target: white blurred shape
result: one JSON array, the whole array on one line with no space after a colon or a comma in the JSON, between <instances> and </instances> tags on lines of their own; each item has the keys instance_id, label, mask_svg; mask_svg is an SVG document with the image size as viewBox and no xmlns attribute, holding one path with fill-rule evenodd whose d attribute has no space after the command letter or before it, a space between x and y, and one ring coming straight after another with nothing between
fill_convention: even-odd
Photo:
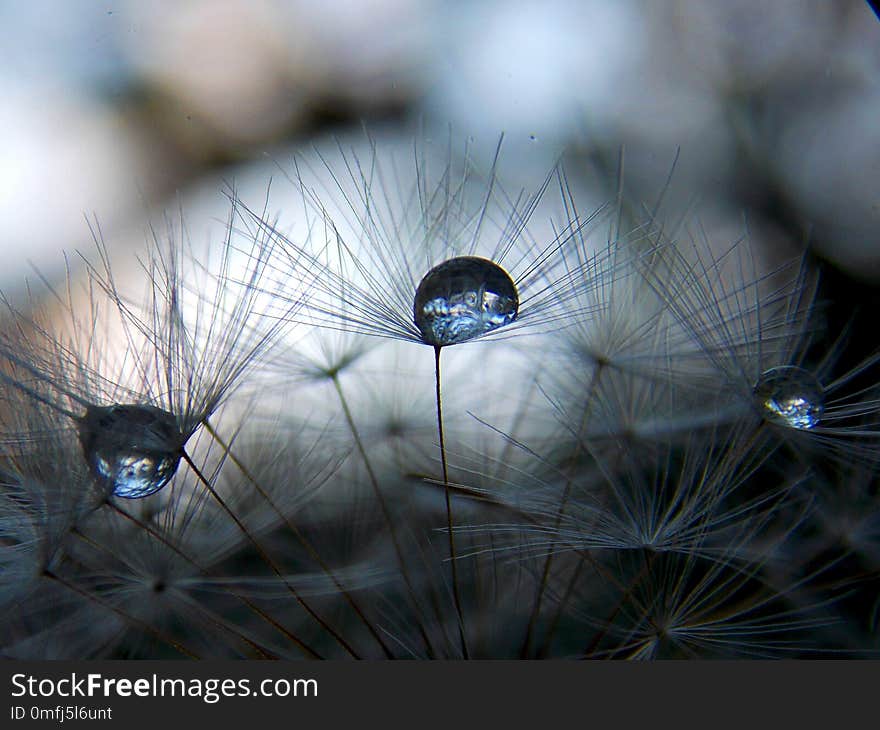
<instances>
[{"instance_id":1,"label":"white blurred shape","mask_svg":"<svg viewBox=\"0 0 880 730\"><path fill-rule=\"evenodd\" d=\"M517 2L486 2L446 18L448 43L443 71L431 102L435 108L445 108L468 129L498 129L564 137L579 127L584 109L604 104L624 75L634 72L642 44L642 26L630 3L576 2L536 2L521 0Z\"/></svg>"},{"instance_id":2,"label":"white blurred shape","mask_svg":"<svg viewBox=\"0 0 880 730\"><path fill-rule=\"evenodd\" d=\"M287 20L284 26L290 39L289 48L299 44L298 62L324 85L324 94L349 97L367 108L390 97L394 97L423 82L430 51L435 42L429 11L433 4L430 0L325 0L321 2L301 1L285 5Z\"/></svg>"},{"instance_id":3,"label":"white blurred shape","mask_svg":"<svg viewBox=\"0 0 880 730\"><path fill-rule=\"evenodd\" d=\"M0 243L4 265L0 277L2 288L20 285L22 272L30 261L46 273L60 270L64 263L60 253L87 245L91 240L85 216L95 212L104 227L110 228L149 198L153 179L148 155L119 122L118 118L98 105L67 94L59 88L48 86L22 88L8 85L0 91L5 102L0 116L0 215L4 222L4 233Z\"/></svg>"}]
</instances>

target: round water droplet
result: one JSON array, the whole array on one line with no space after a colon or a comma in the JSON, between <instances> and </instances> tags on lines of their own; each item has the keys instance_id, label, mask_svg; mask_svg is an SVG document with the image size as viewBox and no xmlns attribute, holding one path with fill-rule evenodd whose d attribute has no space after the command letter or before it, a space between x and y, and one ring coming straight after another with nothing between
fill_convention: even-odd
<instances>
[{"instance_id":1,"label":"round water droplet","mask_svg":"<svg viewBox=\"0 0 880 730\"><path fill-rule=\"evenodd\" d=\"M824 412L824 390L821 384L813 374L801 368L793 366L780 366L765 371L760 377L754 388L754 394L758 405L766 418L789 427L804 430L812 429L818 424Z\"/></svg>"},{"instance_id":2,"label":"round water droplet","mask_svg":"<svg viewBox=\"0 0 880 730\"><path fill-rule=\"evenodd\" d=\"M150 405L117 405L107 407L89 407L79 424L79 436L85 457L95 477L116 496L129 499L143 498L156 492L166 485L176 472L181 456L183 438L174 415Z\"/></svg>"},{"instance_id":3,"label":"round water droplet","mask_svg":"<svg viewBox=\"0 0 880 730\"><path fill-rule=\"evenodd\" d=\"M491 261L477 257L465 256L450 259L436 266L427 273L418 286L414 301L414 321L427 345L444 346L464 342L510 323L516 318L518 311L518 294L514 282L504 269Z\"/></svg>"}]
</instances>

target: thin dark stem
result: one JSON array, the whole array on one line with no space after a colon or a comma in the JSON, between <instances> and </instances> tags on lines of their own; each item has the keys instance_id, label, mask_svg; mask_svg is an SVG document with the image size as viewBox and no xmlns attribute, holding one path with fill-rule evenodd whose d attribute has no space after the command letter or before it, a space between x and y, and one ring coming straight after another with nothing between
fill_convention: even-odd
<instances>
[{"instance_id":1,"label":"thin dark stem","mask_svg":"<svg viewBox=\"0 0 880 730\"><path fill-rule=\"evenodd\" d=\"M243 462L232 451L230 446L223 440L207 420L204 426L230 459L278 516L309 554L319 565L324 572L333 582L337 589L379 644L386 658L392 658L392 653L349 592L341 583L335 573L326 563L311 543L297 526L277 506L269 495L262 487Z\"/></svg>"},{"instance_id":2,"label":"thin dark stem","mask_svg":"<svg viewBox=\"0 0 880 730\"><path fill-rule=\"evenodd\" d=\"M189 556L153 527L127 512L109 500L105 504L122 517L132 522L155 538L205 575L210 576L211 572ZM251 610L293 642L313 659L321 659L321 656L301 639L261 609L245 596L227 587L224 591L242 602Z\"/></svg>"},{"instance_id":3,"label":"thin dark stem","mask_svg":"<svg viewBox=\"0 0 880 730\"><path fill-rule=\"evenodd\" d=\"M284 584L287 589L304 609L355 659L361 658L353 649L345 639L312 609L299 593L288 581L274 562L255 538L213 487L208 480L186 452L182 450L182 457L218 504L225 512L252 544L264 561Z\"/></svg>"},{"instance_id":4,"label":"thin dark stem","mask_svg":"<svg viewBox=\"0 0 880 730\"><path fill-rule=\"evenodd\" d=\"M576 468L576 462L583 450L582 443L583 434L591 411L591 404L597 389L600 376L604 368L604 363L599 363L594 370L585 401L585 407L578 430L577 439L569 468L569 472L553 525L553 532L558 531L570 498L574 480L574 472ZM527 658L549 578L556 544L551 543L543 568L541 578L534 605L530 617L525 638L521 650L521 658ZM557 623L554 619L553 626ZM551 635L548 640L552 639Z\"/></svg>"},{"instance_id":5,"label":"thin dark stem","mask_svg":"<svg viewBox=\"0 0 880 730\"><path fill-rule=\"evenodd\" d=\"M441 357L441 346L435 346L435 373L437 420L444 488L451 572L453 598L456 610L463 658L468 659L469 657L458 581L454 535L454 524L452 512L444 435L442 409L440 355Z\"/></svg>"},{"instance_id":6,"label":"thin dark stem","mask_svg":"<svg viewBox=\"0 0 880 730\"><path fill-rule=\"evenodd\" d=\"M224 620L214 616L203 606L191 599L188 604L196 611L221 630L229 633L252 648L261 659L279 659L276 655L246 636L234 626ZM104 545L74 527L71 533L95 549L105 553L119 560L120 556Z\"/></svg>"},{"instance_id":7,"label":"thin dark stem","mask_svg":"<svg viewBox=\"0 0 880 730\"><path fill-rule=\"evenodd\" d=\"M614 585L620 590L624 590L623 584L613 579L612 575L600 568L600 565L587 549L586 551L575 551L579 558L575 569L569 581L567 589L557 605L546 635L536 654L536 658L545 658L554 638L563 613L572 595L580 573L585 564L589 564L600 577ZM623 452L619 452L614 460L611 473L618 473Z\"/></svg>"},{"instance_id":8,"label":"thin dark stem","mask_svg":"<svg viewBox=\"0 0 880 730\"><path fill-rule=\"evenodd\" d=\"M338 374L333 374L332 380L340 401L343 412L359 453L366 469L370 482L388 528L401 573L412 604L419 614L419 631L424 642L427 654L430 659L435 656L430 640L425 630L419 604L409 576L403 556L403 552L391 514L364 446L339 380ZM439 617L439 607L435 606Z\"/></svg>"},{"instance_id":9,"label":"thin dark stem","mask_svg":"<svg viewBox=\"0 0 880 730\"><path fill-rule=\"evenodd\" d=\"M535 658L540 659L545 659L551 647L562 616L562 610L557 610L554 614L547 629L547 633L544 640L536 652ZM582 556L578 561L568 583L566 589L559 602L560 607L567 605L580 578L581 573L586 562Z\"/></svg>"},{"instance_id":10,"label":"thin dark stem","mask_svg":"<svg viewBox=\"0 0 880 730\"><path fill-rule=\"evenodd\" d=\"M191 659L201 659L198 655L191 651L174 639L166 636L145 622L132 616L121 609L92 593L63 578L47 568L42 572L43 576L60 584L72 591L114 613L127 622L147 632Z\"/></svg>"},{"instance_id":11,"label":"thin dark stem","mask_svg":"<svg viewBox=\"0 0 880 730\"><path fill-rule=\"evenodd\" d=\"M625 605L627 600L631 597L639 584L645 577L650 575L652 565L657 554L653 551L644 557L644 564L641 570L629 585L622 595L614 609L604 623L604 628L595 635L584 653L583 658L590 658L598 648L604 638L608 633L612 624L619 614ZM649 623L656 628L649 614L645 616Z\"/></svg>"}]
</instances>

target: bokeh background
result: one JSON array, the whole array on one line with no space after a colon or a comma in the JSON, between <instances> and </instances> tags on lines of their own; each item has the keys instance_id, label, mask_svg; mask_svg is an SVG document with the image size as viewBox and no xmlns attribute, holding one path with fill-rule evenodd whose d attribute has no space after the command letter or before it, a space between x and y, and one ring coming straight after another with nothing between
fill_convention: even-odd
<instances>
[{"instance_id":1,"label":"bokeh background","mask_svg":"<svg viewBox=\"0 0 880 730\"><path fill-rule=\"evenodd\" d=\"M65 272L64 253L92 246L86 215L97 219L109 247L142 245L146 222L160 211L182 207L195 231L207 219L222 218L226 203L219 191L230 181L257 195L297 149L333 135L357 134L364 124L406 141L416 128L449 127L488 143L505 132L505 157L522 166L524 185L532 188L564 152L569 175L597 187L597 201L612 191L620 148L626 149L625 185L635 201L655 198L678 155L665 209L697 215L710 234L735 239L746 229L757 244L786 254L808 246L828 264L822 296L834 302L840 321L876 308L880 281L880 24L864 0L755 0L571 1L485 0L454 2L423 0L196 0L170 2L0 1L0 256L0 289L13 298L33 267L49 278ZM873 325L855 334L873 339Z\"/></svg>"}]
</instances>

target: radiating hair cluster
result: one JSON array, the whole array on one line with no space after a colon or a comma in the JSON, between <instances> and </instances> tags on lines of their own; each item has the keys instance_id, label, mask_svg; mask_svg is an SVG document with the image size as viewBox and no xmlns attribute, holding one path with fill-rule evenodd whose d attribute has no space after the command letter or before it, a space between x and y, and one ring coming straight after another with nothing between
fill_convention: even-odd
<instances>
[{"instance_id":1,"label":"radiating hair cluster","mask_svg":"<svg viewBox=\"0 0 880 730\"><path fill-rule=\"evenodd\" d=\"M810 256L769 264L758 238L717 241L694 219L666 222L662 207L630 200L620 191L603 202L583 192L574 163L563 158L527 184L501 140L485 148L450 134L400 147L370 137L315 146L279 163L284 174L256 204L236 187L221 192L228 209L222 236L203 241L182 211L149 228L143 255L126 259L91 219L94 247L70 254L65 281L33 277L24 299L3 298L0 343L0 653L11 658L249 658L328 659L870 657L878 650L880 391L876 354L849 356L846 332L827 332L819 266Z\"/></svg>"}]
</instances>

